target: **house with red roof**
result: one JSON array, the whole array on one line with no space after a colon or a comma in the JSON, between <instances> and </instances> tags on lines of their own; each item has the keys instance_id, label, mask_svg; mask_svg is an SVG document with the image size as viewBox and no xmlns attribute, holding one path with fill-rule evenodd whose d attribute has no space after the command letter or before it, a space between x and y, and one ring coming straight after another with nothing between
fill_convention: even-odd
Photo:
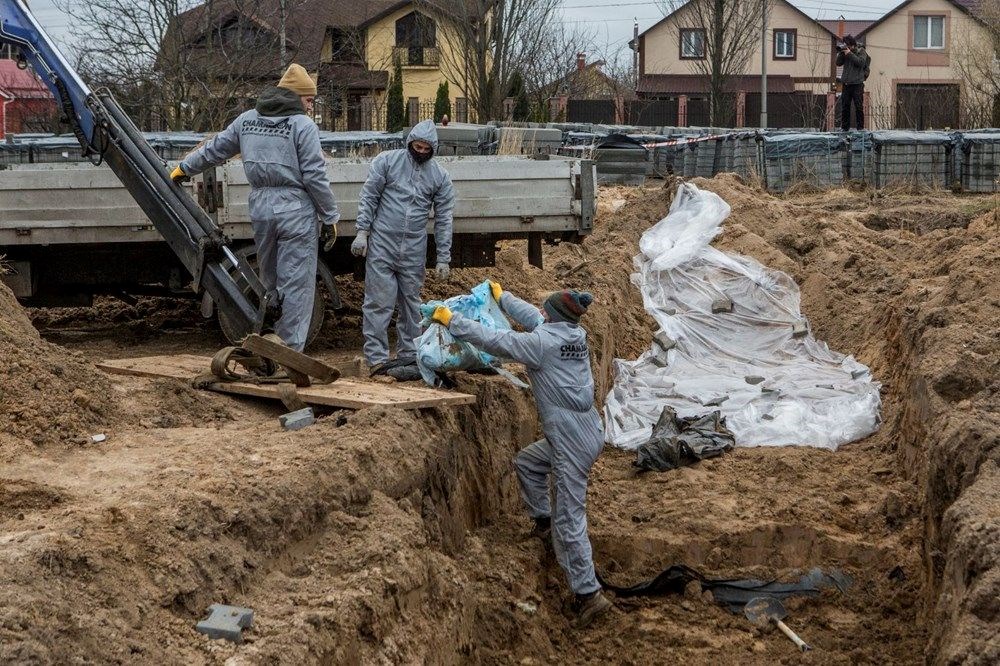
<instances>
[{"instance_id":1,"label":"house with red roof","mask_svg":"<svg viewBox=\"0 0 1000 666\"><path fill-rule=\"evenodd\" d=\"M59 112L54 97L42 81L30 70L18 68L16 60L0 59L0 140L13 133L51 131Z\"/></svg>"}]
</instances>

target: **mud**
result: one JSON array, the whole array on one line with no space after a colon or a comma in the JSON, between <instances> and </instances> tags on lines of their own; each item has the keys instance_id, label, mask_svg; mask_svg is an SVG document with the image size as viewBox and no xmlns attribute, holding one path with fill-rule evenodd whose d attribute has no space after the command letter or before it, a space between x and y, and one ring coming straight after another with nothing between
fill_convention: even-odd
<instances>
[{"instance_id":1,"label":"mud","mask_svg":"<svg viewBox=\"0 0 1000 666\"><path fill-rule=\"evenodd\" d=\"M995 199L838 191L776 199L725 176L698 184L720 193L734 208L717 246L749 254L792 275L802 288L803 308L819 338L867 363L884 385L884 423L877 435L832 453L806 448L746 449L672 473L636 476L626 453L607 449L595 468L588 509L598 568L619 585L635 582L681 561L714 576L791 577L813 566L840 568L856 580L849 592L789 603L789 623L818 649L801 657L780 633L758 630L699 595L618 601L612 614L584 633L569 628L565 582L548 551L527 535L509 458L539 434L531 400L500 379L459 375L460 388L478 394L477 405L447 410L334 412L295 434L279 431L276 405L195 392L180 383L100 375L84 358L214 350L218 334L198 321L140 339L101 331L66 335L70 327L94 329L93 312L68 320L40 319L72 352L39 340L9 297L0 313L16 344L40 349L28 377L44 377L66 353L77 361L70 374L93 385L101 412L72 403L73 429L49 429L46 422L72 401L69 383L53 385L51 408L25 388L39 419L0 440L5 464L0 479L0 661L7 663L321 663L655 663L680 659L693 663L994 663L999 659L1000 533L997 400L1000 353L998 225ZM545 271L527 265L524 244L506 244L495 269L456 270L447 283L429 279L427 296L448 296L488 277L529 298L563 286L591 289L598 298L586 320L603 395L613 356L633 357L648 344L653 331L627 278L638 236L667 212L672 188L604 190L596 230L583 244L545 248ZM257 623L242 647L208 640L191 629L210 602L254 607ZM332 357L356 350L360 290L346 288L346 311L327 324L318 355ZM80 445L74 439L97 427L107 431L107 443ZM918 229L901 220L936 220Z\"/></svg>"}]
</instances>

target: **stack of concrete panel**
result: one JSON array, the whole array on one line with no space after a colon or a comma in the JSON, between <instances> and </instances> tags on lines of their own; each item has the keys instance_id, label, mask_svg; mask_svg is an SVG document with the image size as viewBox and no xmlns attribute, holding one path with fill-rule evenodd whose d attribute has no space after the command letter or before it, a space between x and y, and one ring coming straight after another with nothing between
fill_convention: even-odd
<instances>
[{"instance_id":1,"label":"stack of concrete panel","mask_svg":"<svg viewBox=\"0 0 1000 666\"><path fill-rule=\"evenodd\" d=\"M871 131L854 131L849 134L849 145L844 166L846 179L874 184L874 155Z\"/></svg>"},{"instance_id":2,"label":"stack of concrete panel","mask_svg":"<svg viewBox=\"0 0 1000 666\"><path fill-rule=\"evenodd\" d=\"M711 138L702 140L696 152L695 176L699 177L710 178L720 171L719 165L722 151L722 146L725 141L726 135L721 134Z\"/></svg>"},{"instance_id":3,"label":"stack of concrete panel","mask_svg":"<svg viewBox=\"0 0 1000 666\"><path fill-rule=\"evenodd\" d=\"M402 148L405 144L405 137L409 130L407 129L402 132L392 133L369 131L358 131L342 132L320 131L320 141L323 149L335 157L368 157L376 155L381 151Z\"/></svg>"},{"instance_id":4,"label":"stack of concrete panel","mask_svg":"<svg viewBox=\"0 0 1000 666\"><path fill-rule=\"evenodd\" d=\"M664 141L673 141L672 145L661 145L654 148L652 152L653 173L662 177L671 174L681 174L683 170L684 156L687 140L682 138L674 137L670 137Z\"/></svg>"},{"instance_id":5,"label":"stack of concrete panel","mask_svg":"<svg viewBox=\"0 0 1000 666\"><path fill-rule=\"evenodd\" d=\"M733 171L745 179L755 178L760 173L759 158L759 148L756 138L756 131L746 131L734 134L733 163Z\"/></svg>"},{"instance_id":6,"label":"stack of concrete panel","mask_svg":"<svg viewBox=\"0 0 1000 666\"><path fill-rule=\"evenodd\" d=\"M498 127L496 131L496 135L494 145L496 149L505 152L515 148L519 154L557 154L562 144L563 136L562 131L554 128L540 128Z\"/></svg>"},{"instance_id":7,"label":"stack of concrete panel","mask_svg":"<svg viewBox=\"0 0 1000 666\"><path fill-rule=\"evenodd\" d=\"M495 129L484 125L457 123L451 123L447 126L437 126L439 149L438 154L444 156L479 155L484 153L494 140Z\"/></svg>"},{"instance_id":8,"label":"stack of concrete panel","mask_svg":"<svg viewBox=\"0 0 1000 666\"><path fill-rule=\"evenodd\" d=\"M727 133L720 143L716 168L716 173L730 172L734 172L736 140L737 135L734 133Z\"/></svg>"},{"instance_id":9,"label":"stack of concrete panel","mask_svg":"<svg viewBox=\"0 0 1000 666\"><path fill-rule=\"evenodd\" d=\"M701 143L697 141L689 141L685 146L683 153L683 160L681 166L681 175L687 178L692 178L696 176L698 159L698 151Z\"/></svg>"},{"instance_id":10,"label":"stack of concrete panel","mask_svg":"<svg viewBox=\"0 0 1000 666\"><path fill-rule=\"evenodd\" d=\"M29 162L34 163L68 163L84 161L80 144L74 135L62 135L37 140L29 142Z\"/></svg>"},{"instance_id":11,"label":"stack of concrete panel","mask_svg":"<svg viewBox=\"0 0 1000 666\"><path fill-rule=\"evenodd\" d=\"M872 132L875 168L875 186L880 187L900 185L940 188L949 187L954 179L953 157L955 138L946 132L890 130Z\"/></svg>"},{"instance_id":12,"label":"stack of concrete panel","mask_svg":"<svg viewBox=\"0 0 1000 666\"><path fill-rule=\"evenodd\" d=\"M760 136L761 154L766 186L770 191L782 192L799 183L822 189L834 188L843 185L843 163L847 147L847 140L842 134L822 133L805 134L781 134Z\"/></svg>"},{"instance_id":13,"label":"stack of concrete panel","mask_svg":"<svg viewBox=\"0 0 1000 666\"><path fill-rule=\"evenodd\" d=\"M593 154L596 165L599 184L641 185L651 167L652 153L640 145L633 148L610 147L606 148L595 148Z\"/></svg>"},{"instance_id":14,"label":"stack of concrete panel","mask_svg":"<svg viewBox=\"0 0 1000 666\"><path fill-rule=\"evenodd\" d=\"M959 169L962 188L967 191L974 192L995 192L1000 191L1000 146L1000 130L990 130L986 131L963 133L960 138L961 154L959 158L960 165Z\"/></svg>"}]
</instances>

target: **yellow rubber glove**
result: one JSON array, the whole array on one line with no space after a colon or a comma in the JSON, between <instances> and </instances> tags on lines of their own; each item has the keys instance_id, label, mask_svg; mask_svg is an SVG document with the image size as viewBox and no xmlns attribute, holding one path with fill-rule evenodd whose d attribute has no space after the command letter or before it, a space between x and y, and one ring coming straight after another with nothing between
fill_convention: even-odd
<instances>
[{"instance_id":1,"label":"yellow rubber glove","mask_svg":"<svg viewBox=\"0 0 1000 666\"><path fill-rule=\"evenodd\" d=\"M179 185L191 179L178 165L170 174L170 177L173 182Z\"/></svg>"},{"instance_id":2,"label":"yellow rubber glove","mask_svg":"<svg viewBox=\"0 0 1000 666\"><path fill-rule=\"evenodd\" d=\"M503 290L501 286L498 282L489 281L491 292L495 300L499 303L500 300L503 293Z\"/></svg>"},{"instance_id":3,"label":"yellow rubber glove","mask_svg":"<svg viewBox=\"0 0 1000 666\"><path fill-rule=\"evenodd\" d=\"M448 327L452 318L452 312L447 306L437 306L430 319L447 327Z\"/></svg>"}]
</instances>

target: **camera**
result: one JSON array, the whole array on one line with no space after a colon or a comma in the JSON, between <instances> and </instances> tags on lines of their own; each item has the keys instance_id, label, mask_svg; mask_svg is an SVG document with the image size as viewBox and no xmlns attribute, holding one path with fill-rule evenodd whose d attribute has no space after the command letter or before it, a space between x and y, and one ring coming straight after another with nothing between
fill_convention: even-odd
<instances>
[{"instance_id":1,"label":"camera","mask_svg":"<svg viewBox=\"0 0 1000 666\"><path fill-rule=\"evenodd\" d=\"M847 48L846 44L842 42L838 42L840 43L837 43L837 51L841 51Z\"/></svg>"}]
</instances>

